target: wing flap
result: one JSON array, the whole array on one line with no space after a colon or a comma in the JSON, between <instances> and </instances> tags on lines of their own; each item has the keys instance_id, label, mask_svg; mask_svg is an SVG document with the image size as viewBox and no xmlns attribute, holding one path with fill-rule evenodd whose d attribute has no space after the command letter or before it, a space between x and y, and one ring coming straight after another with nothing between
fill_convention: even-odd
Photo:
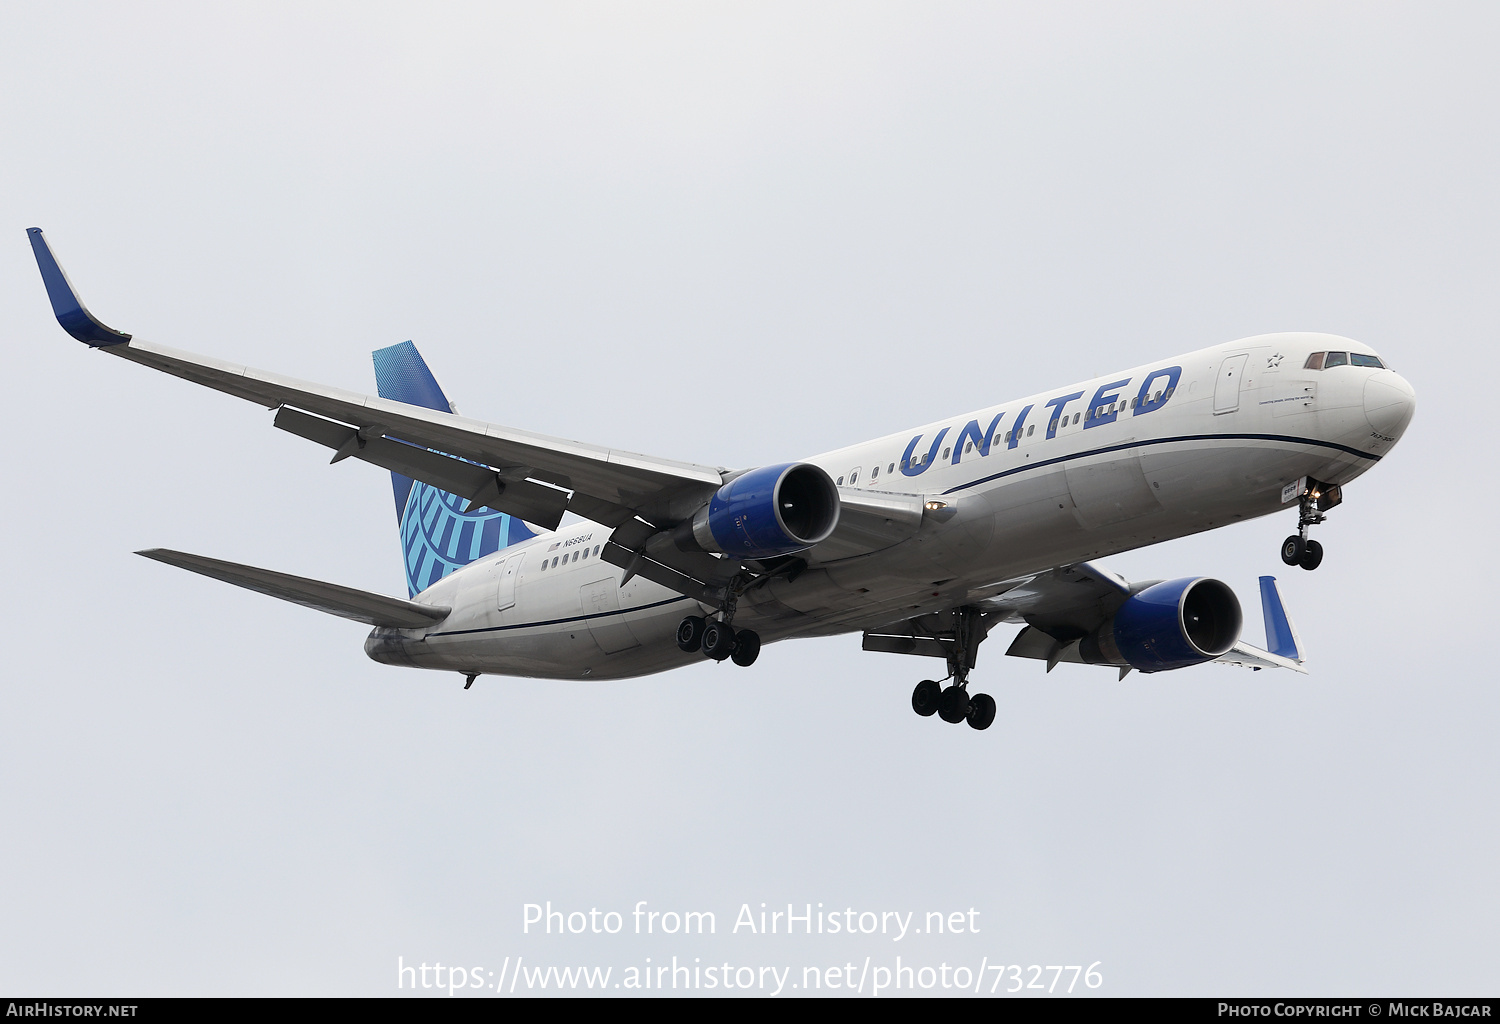
<instances>
[{"instance_id":1,"label":"wing flap","mask_svg":"<svg viewBox=\"0 0 1500 1024\"><path fill-rule=\"evenodd\" d=\"M168 549L149 549L135 552L145 557L292 603L374 626L407 629L419 629L441 621L451 612L451 608L420 604L350 588L255 567Z\"/></svg>"},{"instance_id":2,"label":"wing flap","mask_svg":"<svg viewBox=\"0 0 1500 1024\"><path fill-rule=\"evenodd\" d=\"M364 439L359 430L344 424L314 416L283 406L276 414L274 426L336 450L335 461L351 457L391 470L470 500L476 506L483 506L521 518L549 530L556 530L569 503L568 491L527 480L506 481L502 472L383 437Z\"/></svg>"}]
</instances>

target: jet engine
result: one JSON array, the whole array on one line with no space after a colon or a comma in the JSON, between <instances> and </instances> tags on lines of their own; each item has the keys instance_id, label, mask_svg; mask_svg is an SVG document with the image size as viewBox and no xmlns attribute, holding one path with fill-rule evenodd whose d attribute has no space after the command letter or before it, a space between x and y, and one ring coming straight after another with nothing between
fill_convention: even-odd
<instances>
[{"instance_id":1,"label":"jet engine","mask_svg":"<svg viewBox=\"0 0 1500 1024\"><path fill-rule=\"evenodd\" d=\"M1211 578L1186 578L1158 583L1131 595L1101 627L1081 640L1078 653L1085 663L1129 666L1145 673L1181 668L1212 661L1228 652L1239 639L1243 621L1239 600L1227 585Z\"/></svg>"},{"instance_id":2,"label":"jet engine","mask_svg":"<svg viewBox=\"0 0 1500 1024\"><path fill-rule=\"evenodd\" d=\"M832 534L839 520L840 502L837 487L825 471L811 464L793 463L758 468L739 475L719 489L691 520L682 523L673 531L673 541L681 550L702 550L742 558L763 559L789 554L815 546Z\"/></svg>"}]
</instances>

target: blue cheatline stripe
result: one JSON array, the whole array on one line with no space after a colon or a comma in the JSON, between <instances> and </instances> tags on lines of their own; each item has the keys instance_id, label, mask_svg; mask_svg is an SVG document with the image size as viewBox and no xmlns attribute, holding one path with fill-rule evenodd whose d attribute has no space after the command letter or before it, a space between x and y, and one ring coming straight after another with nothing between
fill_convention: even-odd
<instances>
[{"instance_id":1,"label":"blue cheatline stripe","mask_svg":"<svg viewBox=\"0 0 1500 1024\"><path fill-rule=\"evenodd\" d=\"M652 609L693 599L684 596L668 599L639 607L615 611L548 620L500 626L448 631L426 634L426 638L440 637L511 630L599 619Z\"/></svg>"},{"instance_id":2,"label":"blue cheatline stripe","mask_svg":"<svg viewBox=\"0 0 1500 1024\"><path fill-rule=\"evenodd\" d=\"M1300 653L1274 577L1261 576L1260 584L1266 632L1267 650L1279 656L1295 660L1300 658Z\"/></svg>"},{"instance_id":3,"label":"blue cheatline stripe","mask_svg":"<svg viewBox=\"0 0 1500 1024\"><path fill-rule=\"evenodd\" d=\"M1029 471L1096 455L1156 445L1208 440L1263 440L1295 443L1338 450L1355 456L1373 461L1380 461L1381 457L1367 453L1345 445L1314 439L1272 434L1227 433L1190 435L1136 441L1089 450L1020 466L955 486L941 493L950 494L998 479Z\"/></svg>"}]
</instances>

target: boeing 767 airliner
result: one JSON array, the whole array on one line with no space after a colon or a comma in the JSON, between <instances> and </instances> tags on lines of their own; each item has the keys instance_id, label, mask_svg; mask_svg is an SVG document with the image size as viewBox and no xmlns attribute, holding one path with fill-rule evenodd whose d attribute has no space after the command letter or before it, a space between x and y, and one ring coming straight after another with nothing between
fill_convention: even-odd
<instances>
[{"instance_id":1,"label":"boeing 767 airliner","mask_svg":"<svg viewBox=\"0 0 1500 1024\"><path fill-rule=\"evenodd\" d=\"M1342 337L1307 332L1263 335L1175 356L797 461L736 470L673 461L520 431L459 416L410 341L374 352L378 398L330 388L142 342L105 326L83 306L38 229L28 232L56 318L71 336L97 349L275 409L274 426L391 472L410 599L402 600L184 552L153 548L140 554L259 592L374 626L364 650L378 662L459 672L470 686L479 674L609 680L663 671L703 657L749 667L763 642L860 631L865 650L939 658L947 675L918 683L911 699L916 713L985 730L995 718L995 700L967 690L978 647L998 623L1024 624L1006 653L1026 658L1157 672L1214 662L1304 671L1302 648L1272 577L1260 578L1266 649L1243 642L1240 602L1223 582L1201 577L1131 583L1093 562L1102 556L1268 514L1295 509L1299 527L1280 549L1285 564L1316 570L1324 549L1307 535L1343 497L1343 488L1388 455L1413 418L1414 389L1367 346Z\"/></svg>"}]
</instances>

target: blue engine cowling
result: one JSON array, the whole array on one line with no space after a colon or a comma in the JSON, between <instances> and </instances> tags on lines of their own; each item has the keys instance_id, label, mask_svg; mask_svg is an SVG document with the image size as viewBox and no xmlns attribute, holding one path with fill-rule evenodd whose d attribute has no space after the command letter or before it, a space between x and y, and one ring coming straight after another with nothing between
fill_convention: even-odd
<instances>
[{"instance_id":1,"label":"blue engine cowling","mask_svg":"<svg viewBox=\"0 0 1500 1024\"><path fill-rule=\"evenodd\" d=\"M811 464L791 463L749 470L724 485L694 517L674 534L678 546L696 548L742 558L769 558L804 550L828 538L838 523L840 504L836 485L824 470Z\"/></svg>"},{"instance_id":2,"label":"blue engine cowling","mask_svg":"<svg viewBox=\"0 0 1500 1024\"><path fill-rule=\"evenodd\" d=\"M1228 652L1238 640L1244 619L1236 596L1225 583L1207 578L1185 578L1152 585L1128 597L1110 620L1080 643L1079 654L1088 663L1127 666L1146 672L1170 670L1210 662Z\"/></svg>"}]
</instances>

